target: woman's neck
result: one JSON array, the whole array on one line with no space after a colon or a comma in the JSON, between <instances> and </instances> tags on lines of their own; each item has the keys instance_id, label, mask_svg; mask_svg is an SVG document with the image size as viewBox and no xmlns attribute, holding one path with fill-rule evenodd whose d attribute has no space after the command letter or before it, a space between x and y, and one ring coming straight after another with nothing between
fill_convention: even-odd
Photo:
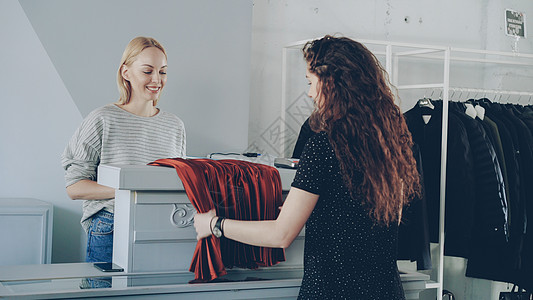
<instances>
[{"instance_id":1,"label":"woman's neck","mask_svg":"<svg viewBox=\"0 0 533 300\"><path fill-rule=\"evenodd\" d=\"M146 117L150 117L155 115L157 114L159 110L153 106L153 101L132 101L133 99L131 101L126 104L120 105L122 104L118 104L118 106L127 111L138 116Z\"/></svg>"}]
</instances>

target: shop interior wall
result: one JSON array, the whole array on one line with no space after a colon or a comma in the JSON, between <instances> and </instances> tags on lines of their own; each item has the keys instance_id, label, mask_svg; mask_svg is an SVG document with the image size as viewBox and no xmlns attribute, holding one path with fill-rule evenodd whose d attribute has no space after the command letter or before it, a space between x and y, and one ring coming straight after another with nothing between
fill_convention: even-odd
<instances>
[{"instance_id":1,"label":"shop interior wall","mask_svg":"<svg viewBox=\"0 0 533 300\"><path fill-rule=\"evenodd\" d=\"M533 2L525 0L505 1L490 0L478 1L415 1L292 0L276 1L254 0L253 16L252 57L249 139L250 147L279 156L287 155L280 150L281 137L285 136L291 144L291 133L300 129L289 120L281 121L282 67L282 48L294 42L319 37L328 34L333 34L368 40L379 40L511 52L515 43L515 39L504 34L504 9L509 8L527 13L533 13ZM524 88L524 81L519 84L510 84L512 75L518 72L512 69L505 73L500 66L487 71L485 66L476 66L465 64L456 64L451 76L452 84L491 89L506 87L516 89ZM296 61L302 58L298 50L290 50L288 59L291 82L287 85L288 96L284 109L292 109L291 104L302 101L301 97L306 88L304 64ZM404 82L416 82L420 78L431 80L442 80L442 73L425 73L419 73L428 67L423 64L406 64L400 76ZM519 53L533 53L533 44L530 39L520 39L517 44ZM413 99L402 99L402 109L406 109L414 104ZM304 88L291 86L295 81ZM279 134L282 129L288 130L286 135ZM303 79L297 81L298 71Z\"/></svg>"}]
</instances>

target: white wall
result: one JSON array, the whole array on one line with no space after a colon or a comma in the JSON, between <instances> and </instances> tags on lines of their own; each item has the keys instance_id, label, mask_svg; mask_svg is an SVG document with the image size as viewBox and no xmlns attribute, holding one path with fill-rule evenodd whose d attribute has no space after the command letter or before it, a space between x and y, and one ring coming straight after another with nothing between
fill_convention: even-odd
<instances>
[{"instance_id":1,"label":"white wall","mask_svg":"<svg viewBox=\"0 0 533 300\"><path fill-rule=\"evenodd\" d=\"M0 33L0 39L4 42L0 52L1 65L6 71L0 73L2 113L0 120L0 138L1 142L0 155L0 198L11 197L26 197L44 200L54 204L53 261L80 261L83 253L81 247L83 234L79 224L81 213L81 203L69 200L64 190L64 180L59 158L67 141L81 121L82 117L18 2L19 1L1 1L0 6L0 27L4 28Z\"/></svg>"},{"instance_id":2,"label":"white wall","mask_svg":"<svg viewBox=\"0 0 533 300\"><path fill-rule=\"evenodd\" d=\"M55 0L40 1L30 0L19 0L33 27L83 117L97 107L117 100L118 94L116 83L116 71L125 46L133 37L141 35L156 37L168 51L168 81L161 97L159 106L174 113L184 120L187 133L187 151L189 155L202 156L211 153L231 150L242 151L247 145L247 130L249 106L250 70L250 56L252 3L248 1L230 0L223 1L209 0L159 0L155 1L127 0L112 1L100 0L83 1Z\"/></svg>"},{"instance_id":3,"label":"white wall","mask_svg":"<svg viewBox=\"0 0 533 300\"><path fill-rule=\"evenodd\" d=\"M66 196L60 157L65 146L84 116L97 107L116 101L118 94L115 76L123 50L131 39L139 35L153 36L163 43L168 53L169 75L159 106L178 115L186 125L188 155L203 156L212 152L243 151L247 147L250 79L250 57L252 2L236 0L184 0L178 1L164 0L152 1L126 0L106 1L102 0L86 1L52 0L45 1L23 0L1 0L0 5L0 41L0 63L3 71L0 76L1 115L0 120L0 198L15 197L31 197L47 201L54 205L54 221L52 263L84 261L85 234L78 223L81 217L81 201L72 201Z\"/></svg>"},{"instance_id":4,"label":"white wall","mask_svg":"<svg viewBox=\"0 0 533 300\"><path fill-rule=\"evenodd\" d=\"M279 117L281 113L281 88L282 48L294 42L322 36L326 34L338 34L360 39L382 40L500 51L511 51L514 40L504 34L503 16L505 7L522 11L529 15L533 14L533 2L525 0L505 1L492 0L464 1L459 0L443 1L432 0L428 1L336 0L283 0L277 1L255 0L253 11L252 72L250 108L249 141L252 148L278 155L281 142L277 133L282 129ZM520 52L533 53L533 45L529 38L518 42ZM305 79L298 83L303 87L301 92L295 92L295 97L287 99L288 106L294 101L302 101L296 96L305 91ZM498 83L502 81L501 76L496 80L492 77L484 80L491 81L492 88L502 88ZM301 55L296 51L290 58L294 60L301 59ZM290 132L300 130L289 123Z\"/></svg>"},{"instance_id":5,"label":"white wall","mask_svg":"<svg viewBox=\"0 0 533 300\"><path fill-rule=\"evenodd\" d=\"M510 52L515 40L504 33L504 9L509 8L524 12L530 20L533 15L533 2L526 0L485 0L471 1L455 0L445 1L431 0L425 1L393 0L282 0L278 1L254 0L253 17L252 60L249 139L252 148L275 155L288 155L280 152L280 131L286 128L287 143L295 142L289 135L296 134L299 129L294 123L294 118L280 121L282 89L282 48L294 42L319 37L328 34L339 34L355 38L447 46ZM470 65L461 63L453 65L451 84L460 85L464 83L479 85L471 87L491 89L507 89L532 91L530 78L533 74L532 68L478 67L472 70ZM498 299L498 292L508 288L507 284L464 277L465 265L463 259L445 258L444 288L454 292L457 300L484 299ZM304 78L305 64L296 62L303 59L297 50L291 50L288 59L292 68L288 70L287 103L284 108L288 111L293 102L305 108L305 101L312 102L304 96L307 86ZM533 43L531 39L523 39L518 42L518 51L524 53L533 53ZM402 109L412 107L418 98L402 98ZM422 299L435 299L435 290L423 292ZM413 70L422 77L433 77L420 68ZM406 80L412 79L407 69L400 76ZM522 80L515 80L519 74ZM435 247L433 257L438 253ZM301 80L297 78L300 71Z\"/></svg>"}]
</instances>

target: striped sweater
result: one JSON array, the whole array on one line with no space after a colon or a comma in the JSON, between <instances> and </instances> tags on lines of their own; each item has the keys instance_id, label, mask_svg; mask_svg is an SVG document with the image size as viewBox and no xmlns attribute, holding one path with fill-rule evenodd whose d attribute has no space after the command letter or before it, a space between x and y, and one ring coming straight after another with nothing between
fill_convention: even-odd
<instances>
[{"instance_id":1,"label":"striped sweater","mask_svg":"<svg viewBox=\"0 0 533 300\"><path fill-rule=\"evenodd\" d=\"M141 117L128 112L111 103L91 112L76 131L66 147L62 156L62 165L65 171L65 179L67 187L83 179L97 181L97 168L99 164L145 164L163 158L186 157L185 129L183 122L174 114L162 111L151 117ZM81 221L82 227L87 231L90 224L90 217L102 209L114 212L114 199L109 200L84 200L83 205L83 215Z\"/></svg>"}]
</instances>

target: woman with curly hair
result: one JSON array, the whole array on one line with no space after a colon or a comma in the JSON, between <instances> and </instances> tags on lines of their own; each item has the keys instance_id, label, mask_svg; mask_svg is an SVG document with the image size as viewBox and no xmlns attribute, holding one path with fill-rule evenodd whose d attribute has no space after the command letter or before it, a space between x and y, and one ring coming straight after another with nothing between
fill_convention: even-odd
<instances>
[{"instance_id":1,"label":"woman with curly hair","mask_svg":"<svg viewBox=\"0 0 533 300\"><path fill-rule=\"evenodd\" d=\"M299 299L405 299L396 262L398 226L401 218L402 209L419 191L419 179L411 149L412 140L402 114L396 105L385 72L374 55L360 43L344 37L327 36L307 43L302 49L307 65L306 77L310 85L308 94L314 101L315 109L308 121L315 134L309 139L304 148L292 186L277 219L270 221L241 221L218 218L213 211L195 216L195 225L199 240L221 230L226 238L253 245L269 247L288 247L305 225L304 275L299 295Z\"/></svg>"}]
</instances>

